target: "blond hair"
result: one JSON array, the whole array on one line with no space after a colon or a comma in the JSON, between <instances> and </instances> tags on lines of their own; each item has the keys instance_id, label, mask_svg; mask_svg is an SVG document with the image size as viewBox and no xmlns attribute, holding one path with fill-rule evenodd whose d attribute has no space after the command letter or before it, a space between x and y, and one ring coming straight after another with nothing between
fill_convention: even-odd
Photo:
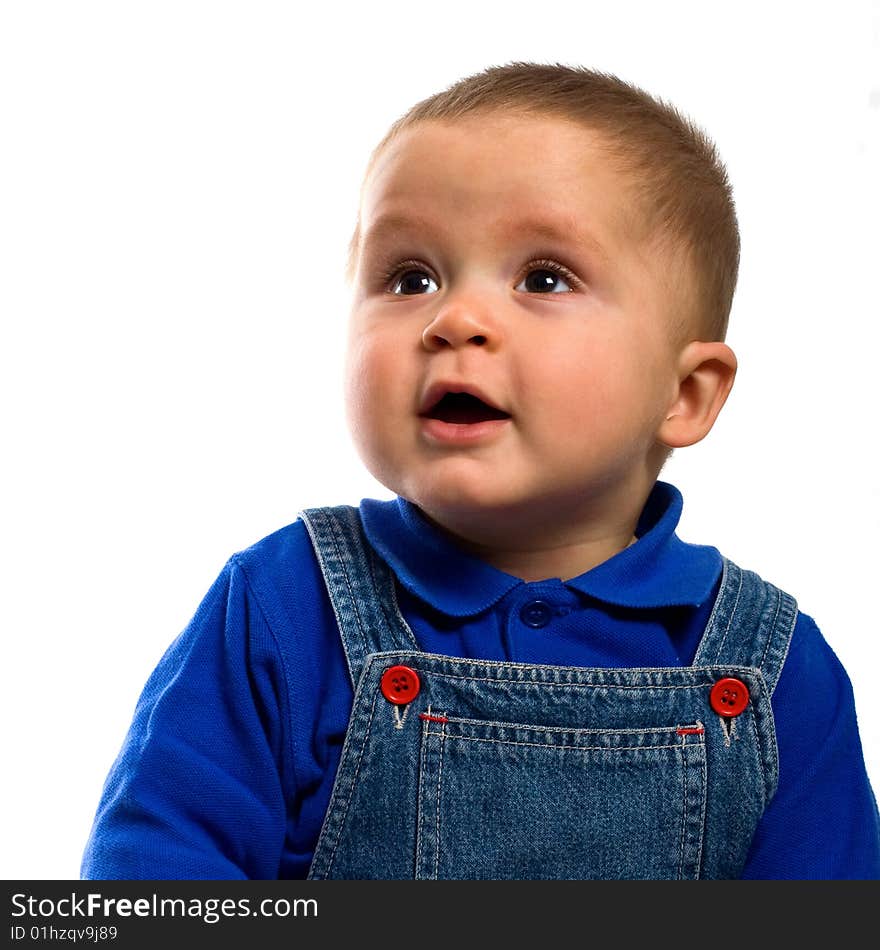
<instances>
[{"instance_id":1,"label":"blond hair","mask_svg":"<svg viewBox=\"0 0 880 950\"><path fill-rule=\"evenodd\" d=\"M622 209L629 237L673 255L676 264L666 273L678 305L674 328L678 336L711 340L724 340L739 268L740 238L732 192L726 170L710 137L674 106L613 75L578 66L513 62L461 79L443 91L420 101L395 122L371 154L364 177L365 183L378 156L391 141L418 122L434 120L452 121L466 116L502 112L570 120L598 133L610 161L631 183L633 200L629 209ZM359 218L349 245L346 278L353 280L360 244Z\"/></svg>"}]
</instances>

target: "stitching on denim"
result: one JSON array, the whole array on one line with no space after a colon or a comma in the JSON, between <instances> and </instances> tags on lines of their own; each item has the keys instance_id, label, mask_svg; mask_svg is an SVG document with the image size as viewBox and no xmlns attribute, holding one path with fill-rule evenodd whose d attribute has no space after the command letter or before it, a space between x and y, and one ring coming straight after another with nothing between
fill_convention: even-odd
<instances>
[{"instance_id":1,"label":"stitching on denim","mask_svg":"<svg viewBox=\"0 0 880 950\"><path fill-rule=\"evenodd\" d=\"M767 749L770 760L770 766L771 774L775 776L777 783L779 770L778 759L778 751L775 728L775 721L772 715L772 705L769 717L762 716L762 720L765 724L765 731L769 731L770 734L768 738ZM769 703L771 692L765 683L763 684L765 694ZM756 708L756 722L757 720L757 706ZM759 739L762 733L759 732Z\"/></svg>"},{"instance_id":2,"label":"stitching on denim","mask_svg":"<svg viewBox=\"0 0 880 950\"><path fill-rule=\"evenodd\" d=\"M678 746L681 764L682 780L682 812L679 860L677 875L677 879L681 880L683 875L684 853L685 833L688 809L687 796L687 774L684 750L685 744L684 736L680 745Z\"/></svg>"},{"instance_id":3,"label":"stitching on denim","mask_svg":"<svg viewBox=\"0 0 880 950\"><path fill-rule=\"evenodd\" d=\"M584 746L561 744L526 742L493 738L473 737L450 734L445 732L427 732L428 735L439 736L446 740L466 741L490 743L502 745L542 748L558 750L570 750L586 752L653 751L661 750L674 752L680 749L680 744L676 743L668 745L650 746Z\"/></svg>"},{"instance_id":4,"label":"stitching on denim","mask_svg":"<svg viewBox=\"0 0 880 950\"><path fill-rule=\"evenodd\" d=\"M365 659L369 652L369 647L365 631L365 626L360 613L354 592L354 588L349 573L346 559L343 555L340 540L344 541L345 537L341 527L334 517L330 519L331 539L341 566L340 572L349 596L350 606L355 616L357 631L360 637L362 650L362 655L359 659L359 666L358 675L362 671Z\"/></svg>"},{"instance_id":5,"label":"stitching on denim","mask_svg":"<svg viewBox=\"0 0 880 950\"><path fill-rule=\"evenodd\" d=\"M762 652L759 668L763 671L766 659L770 646L774 639L776 634L776 628L783 601L783 596L781 591L774 587L771 588L777 594L776 609L774 617L765 640L764 648Z\"/></svg>"},{"instance_id":6,"label":"stitching on denim","mask_svg":"<svg viewBox=\"0 0 880 950\"><path fill-rule=\"evenodd\" d=\"M426 766L425 759L430 727L425 723L422 736L420 755L417 809L416 843L416 870L415 877L419 879L421 864L421 855L423 843L423 835L422 830L425 804L422 800L424 796L422 790L425 783Z\"/></svg>"},{"instance_id":7,"label":"stitching on denim","mask_svg":"<svg viewBox=\"0 0 880 950\"><path fill-rule=\"evenodd\" d=\"M762 799L762 808L766 808L768 801L768 777L764 766L763 745L757 728L756 717L753 713L750 717L750 724L754 739L753 747L755 750L762 781L761 783Z\"/></svg>"},{"instance_id":8,"label":"stitching on denim","mask_svg":"<svg viewBox=\"0 0 880 950\"><path fill-rule=\"evenodd\" d=\"M661 727L643 727L595 729L574 726L570 727L538 724L532 723L517 723L447 716L445 721L469 725L488 726L517 729L526 729L544 732L566 732L601 735L608 734L626 735L671 733L677 730L679 726Z\"/></svg>"},{"instance_id":9,"label":"stitching on denim","mask_svg":"<svg viewBox=\"0 0 880 950\"><path fill-rule=\"evenodd\" d=\"M379 694L377 690L374 696L372 705L363 742L359 751L356 765L347 799L341 809L341 816L338 820L338 830L336 836L336 840L328 860L325 874L329 874L331 868L342 837L342 833L357 783L360 767L364 757L364 752L368 743L375 714ZM335 788L329 805L327 814L332 813L337 797ZM322 843L319 839L318 846Z\"/></svg>"},{"instance_id":10,"label":"stitching on denim","mask_svg":"<svg viewBox=\"0 0 880 950\"><path fill-rule=\"evenodd\" d=\"M649 685L642 684L636 685L626 685L606 683L566 683L547 681L525 681L520 679L485 677L474 677L461 674L453 674L430 670L416 670L436 677L448 679L463 679L471 682L494 683L502 684L507 683L526 687L537 688L557 687L579 689L610 690L651 690L704 689L714 682L714 678L701 683L693 684ZM754 672L749 668L736 668L743 672Z\"/></svg>"},{"instance_id":11,"label":"stitching on denim","mask_svg":"<svg viewBox=\"0 0 880 950\"><path fill-rule=\"evenodd\" d=\"M722 555L722 574L718 592L714 601L711 612L694 656L693 666L699 665L703 654L707 653L712 641L716 624L716 618L726 597L728 576L735 565Z\"/></svg>"},{"instance_id":12,"label":"stitching on denim","mask_svg":"<svg viewBox=\"0 0 880 950\"><path fill-rule=\"evenodd\" d=\"M687 677L697 671L713 678L705 682L714 684L719 668L729 674L736 670L747 673L756 673L758 668L742 663L720 663L694 664L687 666L639 667L575 667L556 664L536 664L457 657L447 654L429 653L422 650L404 650L396 649L377 651L373 655L386 660L396 659L401 662L408 659L415 663L427 664L417 668L429 674L435 674L431 664L438 661L448 665L528 672L549 672L557 675L561 672L575 676L599 674L624 675L628 678L645 674L664 676L671 674ZM556 685L556 681L539 679L503 679L499 677L491 681L520 683L532 685ZM589 683L588 685L613 688L616 684ZM650 684L626 688L661 688ZM435 671L437 675L451 676L458 675Z\"/></svg>"},{"instance_id":13,"label":"stitching on denim","mask_svg":"<svg viewBox=\"0 0 880 950\"><path fill-rule=\"evenodd\" d=\"M316 512L314 527L304 511L302 515L308 531L313 540L313 545L320 564L322 573L340 633L349 670L353 685L356 688L368 651L368 646L364 633L363 623L352 590L352 586L340 544L340 538L344 536L331 509L321 509ZM349 653L346 631L351 629L351 625L343 624L336 602L336 587L340 577L348 591L350 604L355 616L355 625L361 644L361 656L352 658ZM340 567L334 569L329 567L321 549L320 539L323 534L332 545ZM328 576L332 584L327 585ZM358 669L353 665L353 658Z\"/></svg>"},{"instance_id":14,"label":"stitching on denim","mask_svg":"<svg viewBox=\"0 0 880 950\"><path fill-rule=\"evenodd\" d=\"M437 787L436 814L435 854L434 880L438 880L439 876L440 825L442 776L443 758L445 739L445 724L441 726Z\"/></svg>"},{"instance_id":15,"label":"stitching on denim","mask_svg":"<svg viewBox=\"0 0 880 950\"><path fill-rule=\"evenodd\" d=\"M744 571L740 570L739 575L739 583L733 607L729 614L727 626L721 639L716 655L715 661L717 662L722 653L723 647L735 616L743 586Z\"/></svg>"},{"instance_id":16,"label":"stitching on denim","mask_svg":"<svg viewBox=\"0 0 880 950\"><path fill-rule=\"evenodd\" d=\"M384 635L386 631L390 633L395 643L399 642L389 621L385 607L384 598L382 597L375 562L375 553L370 545L362 540L363 553L366 561L370 584L374 594L374 606L377 602L380 616L385 622L385 630L380 631L380 641L385 639Z\"/></svg>"},{"instance_id":17,"label":"stitching on denim","mask_svg":"<svg viewBox=\"0 0 880 950\"><path fill-rule=\"evenodd\" d=\"M389 567L388 572L388 582L387 587L394 612L394 619L402 630L405 636L409 638L415 650L419 652L423 652L410 626L403 616L399 606L393 574ZM382 603L383 613L385 609L384 600L380 597L380 603ZM388 621L390 626L390 618L385 617Z\"/></svg>"},{"instance_id":18,"label":"stitching on denim","mask_svg":"<svg viewBox=\"0 0 880 950\"><path fill-rule=\"evenodd\" d=\"M720 727L725 747L729 748L731 744L731 736L733 729L733 720L727 719L719 715L716 717Z\"/></svg>"},{"instance_id":19,"label":"stitching on denim","mask_svg":"<svg viewBox=\"0 0 880 950\"><path fill-rule=\"evenodd\" d=\"M312 542L312 545L319 563L323 579L340 634L343 645L347 667L348 667L353 686L356 688L358 679L346 646L343 632L343 625L334 594L331 590L328 581L332 582L333 571L328 567L320 542L319 534L326 525L328 518L319 511L314 513L315 521L312 521L313 513L306 511L300 513Z\"/></svg>"},{"instance_id":20,"label":"stitching on denim","mask_svg":"<svg viewBox=\"0 0 880 950\"><path fill-rule=\"evenodd\" d=\"M394 728L398 730L403 730L411 703L407 703L404 708L403 716L400 715L400 706L394 704L394 719L395 721Z\"/></svg>"},{"instance_id":21,"label":"stitching on denim","mask_svg":"<svg viewBox=\"0 0 880 950\"><path fill-rule=\"evenodd\" d=\"M679 870L679 880L684 877L684 851L686 823L687 819L690 814L687 790L687 780L692 767L688 756L694 748L702 751L699 757L701 781L700 792L701 801L699 833L694 877L699 879L703 840L705 832L706 784L706 764L705 741L701 739L697 742L688 742L686 736L692 734L704 735L705 730L702 722L698 721L695 728L679 729L682 739L679 747L681 751L683 775L684 812L682 822L682 831Z\"/></svg>"},{"instance_id":22,"label":"stitching on denim","mask_svg":"<svg viewBox=\"0 0 880 950\"><path fill-rule=\"evenodd\" d=\"M700 757L701 775L701 808L699 841L697 853L696 870L696 877L698 880L701 876L701 867L703 846L706 830L706 812L708 792L707 787L708 780L707 775L707 757L705 753Z\"/></svg>"},{"instance_id":23,"label":"stitching on denim","mask_svg":"<svg viewBox=\"0 0 880 950\"><path fill-rule=\"evenodd\" d=\"M790 649L793 633L797 623L798 611L797 603L792 596L781 592L785 599L786 607L790 610L791 620L783 630L784 641L784 647L778 662L774 665L772 681L767 680L768 696L772 697L774 691ZM779 640L778 636L774 638L774 644ZM766 675L762 663L762 674Z\"/></svg>"},{"instance_id":24,"label":"stitching on denim","mask_svg":"<svg viewBox=\"0 0 880 950\"><path fill-rule=\"evenodd\" d=\"M791 619L786 631L784 644L784 649L774 671L773 682L768 684L768 693L771 698L775 689L783 667L789 653L794 631L796 627L799 611L797 606L797 602L793 598L789 597L791 605Z\"/></svg>"},{"instance_id":25,"label":"stitching on denim","mask_svg":"<svg viewBox=\"0 0 880 950\"><path fill-rule=\"evenodd\" d=\"M383 563L384 576L380 581L380 576L383 571L377 571L378 556L367 540L364 546L372 587L375 592L382 618L384 619L387 630L402 650L412 647L417 651L421 650L412 631L400 612L396 599L393 575L389 567ZM390 617L386 602L386 597L389 593L394 614ZM403 640L397 635L402 632Z\"/></svg>"}]
</instances>

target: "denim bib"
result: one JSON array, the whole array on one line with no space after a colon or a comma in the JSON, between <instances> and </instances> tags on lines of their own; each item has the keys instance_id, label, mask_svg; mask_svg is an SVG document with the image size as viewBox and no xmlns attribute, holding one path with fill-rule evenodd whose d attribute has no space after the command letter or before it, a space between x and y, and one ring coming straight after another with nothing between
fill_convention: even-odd
<instances>
[{"instance_id":1,"label":"denim bib","mask_svg":"<svg viewBox=\"0 0 880 950\"><path fill-rule=\"evenodd\" d=\"M338 772L309 873L309 879L715 879L740 877L757 824L777 785L777 748L770 700L786 656L798 612L794 598L724 558L721 586L691 667L603 669L464 659L422 652L396 603L393 575L366 540L357 507L341 506L302 511L336 616L355 693ZM718 714L717 682L730 677L747 687L748 702L738 715ZM389 701L387 670L400 665L414 672L403 688L419 689L411 701Z\"/></svg>"}]
</instances>

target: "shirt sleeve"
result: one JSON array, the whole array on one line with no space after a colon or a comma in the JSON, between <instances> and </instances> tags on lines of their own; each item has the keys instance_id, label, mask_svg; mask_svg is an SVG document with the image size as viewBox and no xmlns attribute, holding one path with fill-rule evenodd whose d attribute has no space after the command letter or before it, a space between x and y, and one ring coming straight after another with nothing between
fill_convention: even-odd
<instances>
[{"instance_id":1,"label":"shirt sleeve","mask_svg":"<svg viewBox=\"0 0 880 950\"><path fill-rule=\"evenodd\" d=\"M244 573L232 557L214 583L186 628L168 649L143 689L125 742L106 780L81 865L81 879L277 879L285 832L285 778L282 772L285 718L277 708L284 698L283 673L272 635L250 593Z\"/></svg>"},{"instance_id":2,"label":"shirt sleeve","mask_svg":"<svg viewBox=\"0 0 880 950\"><path fill-rule=\"evenodd\" d=\"M880 877L880 818L864 762L851 683L842 665L822 636L812 618L799 613L789 652L772 699L779 757L779 785L758 826L743 877L753 879L875 879Z\"/></svg>"}]
</instances>

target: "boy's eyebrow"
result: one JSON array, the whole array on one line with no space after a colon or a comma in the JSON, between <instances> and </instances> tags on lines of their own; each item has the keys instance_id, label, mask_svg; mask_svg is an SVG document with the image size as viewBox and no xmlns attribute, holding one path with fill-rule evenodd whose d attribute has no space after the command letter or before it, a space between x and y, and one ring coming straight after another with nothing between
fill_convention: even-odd
<instances>
[{"instance_id":1,"label":"boy's eyebrow","mask_svg":"<svg viewBox=\"0 0 880 950\"><path fill-rule=\"evenodd\" d=\"M574 241L588 245L605 261L609 259L608 254L603 246L587 232L580 229L575 219L569 217L558 220L530 216L526 217L509 217L499 221L499 230L506 237L529 235L561 243ZM431 221L416 214L404 214L389 212L378 217L362 238L363 245L381 240L387 234L403 231L431 231L436 227Z\"/></svg>"}]
</instances>

